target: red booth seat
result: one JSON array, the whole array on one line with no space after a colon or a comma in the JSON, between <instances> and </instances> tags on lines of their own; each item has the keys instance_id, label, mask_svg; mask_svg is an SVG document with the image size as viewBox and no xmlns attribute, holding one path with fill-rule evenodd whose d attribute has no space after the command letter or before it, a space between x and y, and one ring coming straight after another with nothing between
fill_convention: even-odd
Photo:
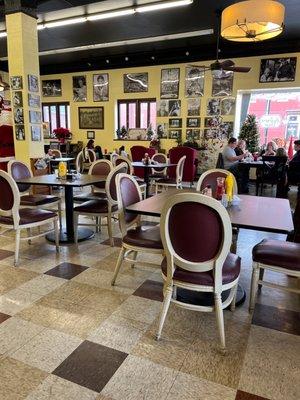
<instances>
[{"instance_id":1,"label":"red booth seat","mask_svg":"<svg viewBox=\"0 0 300 400\"><path fill-rule=\"evenodd\" d=\"M183 172L183 182L188 182L192 183L194 180L196 172L197 160L198 155L198 151L192 148L184 146L177 146L179 147L174 147L170 149L169 154L170 164L175 163L176 165L181 157L186 156ZM170 167L168 170L168 176L171 178L176 179L176 167Z\"/></svg>"}]
</instances>

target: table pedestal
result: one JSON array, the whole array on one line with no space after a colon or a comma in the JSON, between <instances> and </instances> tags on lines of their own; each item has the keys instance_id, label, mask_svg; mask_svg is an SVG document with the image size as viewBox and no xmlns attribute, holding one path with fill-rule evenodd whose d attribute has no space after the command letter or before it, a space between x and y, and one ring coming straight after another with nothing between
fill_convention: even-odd
<instances>
[{"instance_id":1,"label":"table pedestal","mask_svg":"<svg viewBox=\"0 0 300 400\"><path fill-rule=\"evenodd\" d=\"M78 242L79 242L90 239L94 236L94 231L90 229L84 228L80 228L79 226L78 231ZM74 243L74 236L71 236L67 233L65 228L63 227L59 234L59 240L60 244L70 244ZM55 241L55 236L54 232L52 232L48 234L47 233L46 238L47 240L54 243Z\"/></svg>"}]
</instances>

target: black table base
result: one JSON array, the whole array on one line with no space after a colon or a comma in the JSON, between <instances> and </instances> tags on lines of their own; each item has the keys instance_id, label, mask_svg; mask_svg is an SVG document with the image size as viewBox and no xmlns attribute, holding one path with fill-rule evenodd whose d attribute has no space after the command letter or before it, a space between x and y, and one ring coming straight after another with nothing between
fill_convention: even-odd
<instances>
[{"instance_id":1,"label":"black table base","mask_svg":"<svg viewBox=\"0 0 300 400\"><path fill-rule=\"evenodd\" d=\"M94 236L94 231L90 229L84 228L80 228L79 226L78 231L78 242L79 242L90 239ZM65 228L63 228L59 235L59 243L62 244L73 244L74 242L74 237L68 235ZM52 232L48 234L47 233L46 238L47 240L53 243L55 243L55 236L54 232Z\"/></svg>"}]
</instances>

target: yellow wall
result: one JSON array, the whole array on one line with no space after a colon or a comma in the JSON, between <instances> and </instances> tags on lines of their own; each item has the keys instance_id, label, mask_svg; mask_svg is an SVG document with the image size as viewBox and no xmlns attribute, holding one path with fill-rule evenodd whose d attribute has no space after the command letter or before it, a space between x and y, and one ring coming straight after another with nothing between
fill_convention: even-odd
<instances>
[{"instance_id":1,"label":"yellow wall","mask_svg":"<svg viewBox=\"0 0 300 400\"><path fill-rule=\"evenodd\" d=\"M78 123L78 107L83 106L104 106L104 130L96 130L96 137L95 142L100 145L105 149L111 150L124 144L127 152L132 145L138 143L131 141L114 141L116 128L115 123L116 104L118 99L143 98L153 98L160 99L160 83L161 69L166 68L175 67L180 68L180 81L179 98L181 100L182 133L183 140L185 140L186 132L187 101L184 96L184 88L185 68L187 64L164 65L133 68L127 68L124 63L124 69L108 70L99 70L82 73L74 73L42 76L41 79L62 79L62 97L43 98L43 102L69 101L71 108L71 129L73 134L73 138L72 142L79 140L86 142L86 130L80 130ZM298 64L296 74L296 78L294 82L271 83L259 83L260 57L254 57L233 59L237 66L251 66L251 70L248 74L235 73L233 85L233 96L236 96L237 90L289 87L300 87L300 53L294 53L292 54L274 55L274 57L281 57L298 56ZM134 72L148 72L149 76L149 91L146 93L132 93L128 94L123 92L123 73ZM93 102L93 88L92 79L94 73L105 73L106 71L109 75L109 102ZM72 76L77 75L87 75L87 102L74 103L72 100ZM207 99L211 97L212 83L211 74L208 70L205 74L204 96L201 101L201 129L204 129L204 119L206 115L206 105ZM168 139L161 140L161 148L169 149L176 144L175 140ZM223 117L223 121L234 121L234 116ZM168 122L168 118L158 118L157 122L161 123ZM202 61L196 64L209 65L213 60L205 62ZM148 142L139 142L144 146ZM267 56L263 58L270 58L273 56Z\"/></svg>"}]
</instances>

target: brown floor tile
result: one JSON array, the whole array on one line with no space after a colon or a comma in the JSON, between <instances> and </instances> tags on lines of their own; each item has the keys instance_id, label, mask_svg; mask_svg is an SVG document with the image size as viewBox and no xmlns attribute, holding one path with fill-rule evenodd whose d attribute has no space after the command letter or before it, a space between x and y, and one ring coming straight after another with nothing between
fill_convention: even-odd
<instances>
[{"instance_id":1,"label":"brown floor tile","mask_svg":"<svg viewBox=\"0 0 300 400\"><path fill-rule=\"evenodd\" d=\"M257 303L253 315L252 324L292 334L300 335L300 313L294 311L283 309L278 308Z\"/></svg>"},{"instance_id":2,"label":"brown floor tile","mask_svg":"<svg viewBox=\"0 0 300 400\"><path fill-rule=\"evenodd\" d=\"M238 390L236 396L235 400L269 400L269 399L245 392Z\"/></svg>"},{"instance_id":3,"label":"brown floor tile","mask_svg":"<svg viewBox=\"0 0 300 400\"><path fill-rule=\"evenodd\" d=\"M80 274L82 272L89 268L81 265L65 262L63 262L55 267L44 273L47 275L49 275L69 280Z\"/></svg>"},{"instance_id":4,"label":"brown floor tile","mask_svg":"<svg viewBox=\"0 0 300 400\"><path fill-rule=\"evenodd\" d=\"M2 260L6 258L14 255L14 252L12 251L0 249L0 260Z\"/></svg>"},{"instance_id":5,"label":"brown floor tile","mask_svg":"<svg viewBox=\"0 0 300 400\"><path fill-rule=\"evenodd\" d=\"M56 369L53 374L97 392L100 392L108 382L126 358L127 354L111 348L87 341L85 341L64 361Z\"/></svg>"},{"instance_id":6,"label":"brown floor tile","mask_svg":"<svg viewBox=\"0 0 300 400\"><path fill-rule=\"evenodd\" d=\"M0 324L9 318L10 318L10 315L5 314L0 312Z\"/></svg>"},{"instance_id":7,"label":"brown floor tile","mask_svg":"<svg viewBox=\"0 0 300 400\"><path fill-rule=\"evenodd\" d=\"M122 239L118 237L114 237L114 247L121 247L122 243ZM110 246L110 240L109 238L105 240L99 243L103 244L101 245L106 245Z\"/></svg>"},{"instance_id":8,"label":"brown floor tile","mask_svg":"<svg viewBox=\"0 0 300 400\"><path fill-rule=\"evenodd\" d=\"M161 301L163 301L163 284L159 282L150 280L146 280L133 294L133 295L145 298L152 300Z\"/></svg>"}]
</instances>

